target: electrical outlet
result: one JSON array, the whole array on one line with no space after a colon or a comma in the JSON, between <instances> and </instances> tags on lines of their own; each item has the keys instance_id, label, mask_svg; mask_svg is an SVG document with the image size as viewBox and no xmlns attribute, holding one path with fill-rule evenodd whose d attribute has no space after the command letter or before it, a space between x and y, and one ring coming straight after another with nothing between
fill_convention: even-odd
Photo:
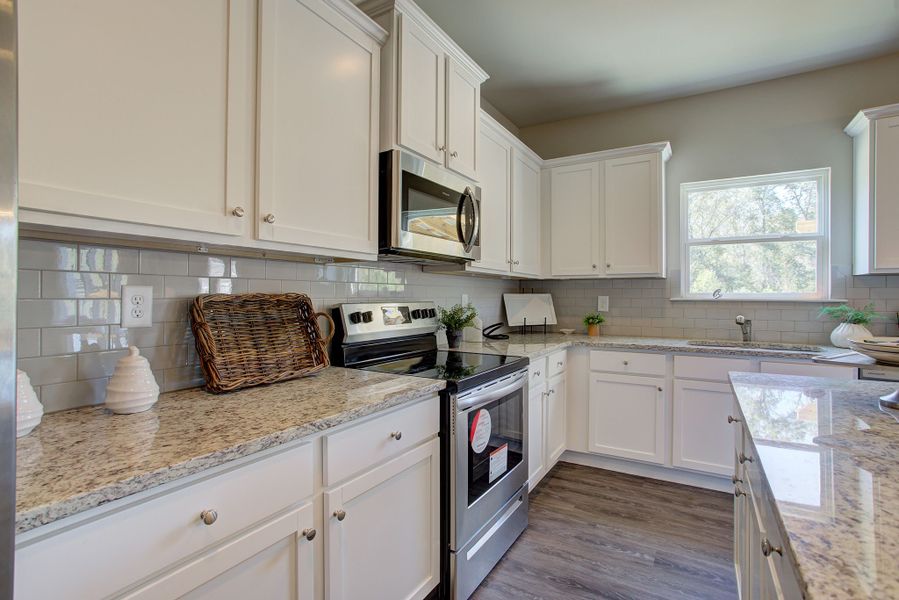
<instances>
[{"instance_id":1,"label":"electrical outlet","mask_svg":"<svg viewBox=\"0 0 899 600\"><path fill-rule=\"evenodd\" d=\"M609 296L597 296L597 311L609 311Z\"/></svg>"},{"instance_id":2,"label":"electrical outlet","mask_svg":"<svg viewBox=\"0 0 899 600\"><path fill-rule=\"evenodd\" d=\"M127 285L122 287L121 299L122 307L122 318L121 323L123 327L139 328L140 327L150 327L152 324L152 314L153 290L152 286Z\"/></svg>"}]
</instances>

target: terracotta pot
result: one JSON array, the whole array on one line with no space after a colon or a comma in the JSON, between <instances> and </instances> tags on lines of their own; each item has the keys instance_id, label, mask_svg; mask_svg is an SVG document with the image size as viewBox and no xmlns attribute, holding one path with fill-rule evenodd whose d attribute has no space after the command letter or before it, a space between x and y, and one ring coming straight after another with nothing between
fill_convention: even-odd
<instances>
[{"instance_id":1,"label":"terracotta pot","mask_svg":"<svg viewBox=\"0 0 899 600\"><path fill-rule=\"evenodd\" d=\"M587 330L589 336L597 337L600 336L600 324L589 324Z\"/></svg>"}]
</instances>

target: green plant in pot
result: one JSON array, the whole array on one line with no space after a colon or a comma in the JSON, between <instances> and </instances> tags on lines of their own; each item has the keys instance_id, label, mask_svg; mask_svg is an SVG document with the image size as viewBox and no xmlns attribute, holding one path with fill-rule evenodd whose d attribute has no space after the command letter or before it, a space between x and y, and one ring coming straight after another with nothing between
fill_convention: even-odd
<instances>
[{"instance_id":1,"label":"green plant in pot","mask_svg":"<svg viewBox=\"0 0 899 600\"><path fill-rule=\"evenodd\" d=\"M600 312L593 312L586 315L583 320L584 325L587 327L587 332L589 336L600 336L600 325L606 320Z\"/></svg>"},{"instance_id":2,"label":"green plant in pot","mask_svg":"<svg viewBox=\"0 0 899 600\"><path fill-rule=\"evenodd\" d=\"M869 304L860 310L845 304L836 307L823 307L820 311L819 315L829 318L839 320L840 324L834 329L830 336L831 342L834 346L842 348L849 348L849 340L869 339L873 336L866 326L879 316L874 311L874 304Z\"/></svg>"},{"instance_id":3,"label":"green plant in pot","mask_svg":"<svg viewBox=\"0 0 899 600\"><path fill-rule=\"evenodd\" d=\"M470 304L465 305L457 304L447 309L439 306L439 322L441 327L446 330L447 341L450 348L458 348L464 328L472 325L477 314L477 310Z\"/></svg>"}]
</instances>

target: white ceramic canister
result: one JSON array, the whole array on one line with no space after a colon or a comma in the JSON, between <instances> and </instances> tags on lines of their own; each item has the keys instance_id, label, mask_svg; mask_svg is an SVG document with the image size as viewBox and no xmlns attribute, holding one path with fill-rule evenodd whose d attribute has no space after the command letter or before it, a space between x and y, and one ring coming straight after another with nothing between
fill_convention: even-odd
<instances>
[{"instance_id":1,"label":"white ceramic canister","mask_svg":"<svg viewBox=\"0 0 899 600\"><path fill-rule=\"evenodd\" d=\"M118 361L112 377L107 385L106 396L106 407L116 414L131 414L141 412L149 409L157 402L159 394L159 387L151 370L148 360L139 354L139 349L135 346L130 346L129 354Z\"/></svg>"},{"instance_id":2,"label":"white ceramic canister","mask_svg":"<svg viewBox=\"0 0 899 600\"><path fill-rule=\"evenodd\" d=\"M17 385L16 389L17 407L16 415L17 429L17 437L22 437L30 433L41 421L44 411L42 404L39 400L30 382L30 378L24 371L17 369Z\"/></svg>"},{"instance_id":3,"label":"white ceramic canister","mask_svg":"<svg viewBox=\"0 0 899 600\"><path fill-rule=\"evenodd\" d=\"M871 332L863 325L846 323L840 323L833 331L830 336L831 342L835 347L844 348L849 348L849 340L860 340L869 339L873 337Z\"/></svg>"}]
</instances>

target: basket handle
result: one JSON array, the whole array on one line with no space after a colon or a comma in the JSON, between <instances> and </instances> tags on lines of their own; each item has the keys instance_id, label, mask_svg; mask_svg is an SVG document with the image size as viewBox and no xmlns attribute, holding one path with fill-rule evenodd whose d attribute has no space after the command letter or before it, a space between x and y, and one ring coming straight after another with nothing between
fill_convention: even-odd
<instances>
[{"instance_id":1,"label":"basket handle","mask_svg":"<svg viewBox=\"0 0 899 600\"><path fill-rule=\"evenodd\" d=\"M313 317L317 318L321 317L325 318L329 325L329 331L327 337L323 343L326 347L329 345L335 334L335 324L331 316L325 312L316 312Z\"/></svg>"}]
</instances>

